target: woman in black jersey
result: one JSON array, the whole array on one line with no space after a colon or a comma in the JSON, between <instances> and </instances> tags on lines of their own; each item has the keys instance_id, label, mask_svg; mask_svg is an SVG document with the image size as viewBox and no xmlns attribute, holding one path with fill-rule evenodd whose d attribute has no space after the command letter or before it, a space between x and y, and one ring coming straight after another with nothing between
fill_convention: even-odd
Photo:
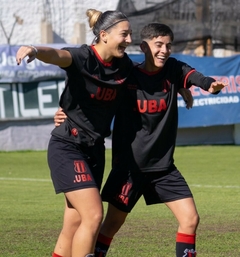
<instances>
[{"instance_id":1,"label":"woman in black jersey","mask_svg":"<svg viewBox=\"0 0 240 257\"><path fill-rule=\"evenodd\" d=\"M18 66L27 55L29 63L36 58L41 61L58 66L66 71L66 86L60 98L60 105L68 117L61 125L53 130L48 149L48 162L51 172L52 179L56 193L63 192L66 199L63 226L54 250L53 257L77 257L94 256L94 247L103 217L103 208L99 191L102 182L105 160L104 138L110 135L110 125L126 88L126 81L132 69L132 62L126 54L125 49L131 42L131 29L129 21L125 15L117 11L107 11L103 13L90 8L86 13L89 19L89 24L95 36L94 44L68 48L59 49L37 46L21 46L16 55L16 59Z\"/></svg>"},{"instance_id":2,"label":"woman in black jersey","mask_svg":"<svg viewBox=\"0 0 240 257\"><path fill-rule=\"evenodd\" d=\"M144 197L147 205L161 203L165 203L175 216L178 221L179 225L176 237L176 257L191 257L196 256L195 241L199 217L192 194L184 178L174 164L174 154L178 123L177 94L181 88L188 88L195 85L211 93L217 93L226 85L209 77L205 77L187 64L170 57L173 38L173 33L169 27L163 24L153 23L144 27L141 33L142 42L141 47L146 60L135 68L128 82L128 89L129 93L123 104L116 114L113 133L113 151L112 170L102 191L102 199L110 204L97 241L95 252L96 257L105 256L112 239L124 222L126 218L140 197Z\"/></svg>"}]
</instances>

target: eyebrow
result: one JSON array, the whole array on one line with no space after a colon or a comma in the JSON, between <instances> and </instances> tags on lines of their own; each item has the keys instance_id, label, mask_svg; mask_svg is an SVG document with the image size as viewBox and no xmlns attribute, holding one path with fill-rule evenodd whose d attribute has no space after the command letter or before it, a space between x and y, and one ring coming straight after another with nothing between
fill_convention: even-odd
<instances>
[{"instance_id":1,"label":"eyebrow","mask_svg":"<svg viewBox=\"0 0 240 257\"><path fill-rule=\"evenodd\" d=\"M161 43L159 44L165 44L163 41L156 41L155 44ZM166 45L172 45L172 42L168 42L167 44L166 42Z\"/></svg>"},{"instance_id":2,"label":"eyebrow","mask_svg":"<svg viewBox=\"0 0 240 257\"><path fill-rule=\"evenodd\" d=\"M126 30L122 29L124 30L120 30L120 32L128 32L132 33L132 30L130 29Z\"/></svg>"}]
</instances>

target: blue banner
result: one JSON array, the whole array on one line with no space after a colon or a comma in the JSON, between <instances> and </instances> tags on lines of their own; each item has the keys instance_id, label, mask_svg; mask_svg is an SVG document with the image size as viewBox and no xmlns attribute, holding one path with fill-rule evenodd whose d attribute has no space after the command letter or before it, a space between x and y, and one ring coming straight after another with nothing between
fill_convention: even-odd
<instances>
[{"instance_id":1,"label":"blue banner","mask_svg":"<svg viewBox=\"0 0 240 257\"><path fill-rule=\"evenodd\" d=\"M240 123L240 55L229 57L220 58L208 57L196 57L181 55L174 55L174 57L187 63L198 71L207 76L213 77L214 79L226 82L228 86L222 90L219 94L215 95L209 93L199 88L192 86L191 90L194 100L194 104L192 110L187 110L183 101L179 95L178 99L179 113L179 127L181 128L220 125L228 125Z\"/></svg>"},{"instance_id":2,"label":"blue banner","mask_svg":"<svg viewBox=\"0 0 240 257\"><path fill-rule=\"evenodd\" d=\"M194 99L193 109L186 110L185 103L180 95L178 96L179 118L179 128L200 127L204 126L227 125L240 123L240 55L236 55L231 57L218 58L212 57L197 57L180 54L174 54L171 56L188 64L206 76L210 76L217 80L223 81L227 83L228 87L224 88L218 95L209 94L209 93L197 87L193 86L190 89ZM139 62L144 60L144 55L129 55L134 61Z\"/></svg>"},{"instance_id":3,"label":"blue banner","mask_svg":"<svg viewBox=\"0 0 240 257\"><path fill-rule=\"evenodd\" d=\"M4 46L0 46L0 83L13 83L38 81L63 78L65 77L65 71L56 66L44 63L36 59L30 63L26 63L27 58L18 66L16 62L16 53L20 46L2 45ZM67 45L55 44L53 45L47 45L57 48L61 48Z\"/></svg>"},{"instance_id":4,"label":"blue banner","mask_svg":"<svg viewBox=\"0 0 240 257\"><path fill-rule=\"evenodd\" d=\"M16 64L15 56L19 46L12 46L6 45L0 47L0 119L35 117L46 117L53 116L58 107L58 99L65 85L64 81L65 75L65 71L56 66L47 64L36 60L28 64L24 61L20 66ZM222 125L228 125L240 123L240 55L229 57L220 58L208 57L196 57L174 53L173 57L187 63L203 74L228 83L228 87L224 89L217 95L210 94L192 85L191 90L194 100L193 108L189 110L185 109L185 104L180 95L178 96L179 116L179 127L183 128ZM143 61L144 57L142 54L129 54L130 58L134 61L139 62ZM56 48L61 48L67 45L51 45Z\"/></svg>"}]
</instances>

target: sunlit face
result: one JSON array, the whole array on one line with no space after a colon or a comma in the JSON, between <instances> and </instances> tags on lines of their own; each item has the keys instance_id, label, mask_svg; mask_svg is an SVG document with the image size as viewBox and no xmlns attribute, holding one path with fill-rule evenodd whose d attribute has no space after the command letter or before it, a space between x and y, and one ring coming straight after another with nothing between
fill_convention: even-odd
<instances>
[{"instance_id":1,"label":"sunlit face","mask_svg":"<svg viewBox=\"0 0 240 257\"><path fill-rule=\"evenodd\" d=\"M142 50L145 54L145 67L148 71L152 72L157 71L162 69L170 55L171 55L171 50L172 42L170 36L159 36L159 37L151 39L152 40L147 40L141 44L141 48Z\"/></svg>"},{"instance_id":2,"label":"sunlit face","mask_svg":"<svg viewBox=\"0 0 240 257\"><path fill-rule=\"evenodd\" d=\"M122 58L127 47L132 41L131 36L132 32L130 24L128 21L123 21L118 23L107 32L106 33L104 39L105 40L109 58L115 57L120 58Z\"/></svg>"}]
</instances>

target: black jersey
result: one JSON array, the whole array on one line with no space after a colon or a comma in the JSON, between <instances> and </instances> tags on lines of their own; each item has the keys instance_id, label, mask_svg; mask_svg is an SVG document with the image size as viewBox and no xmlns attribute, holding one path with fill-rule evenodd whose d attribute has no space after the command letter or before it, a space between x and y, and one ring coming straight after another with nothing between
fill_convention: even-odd
<instances>
[{"instance_id":1,"label":"black jersey","mask_svg":"<svg viewBox=\"0 0 240 257\"><path fill-rule=\"evenodd\" d=\"M128 89L129 93L123 105L116 114L113 135L113 169L115 165L126 167L130 166L133 171L151 172L167 170L174 165L173 157L177 133L178 121L178 116L177 95L180 88L183 87L189 88L192 84L202 88L207 91L211 83L216 80L209 77L205 77L188 65L173 58L169 58L161 71L149 73L137 67L134 68L131 78L128 81Z\"/></svg>"},{"instance_id":2,"label":"black jersey","mask_svg":"<svg viewBox=\"0 0 240 257\"><path fill-rule=\"evenodd\" d=\"M70 52L72 56L72 63L69 67L65 68L67 77L66 80L66 86L60 98L60 105L68 117L64 123L54 129L51 134L69 141L75 142L80 144L93 145L99 142L103 143L105 137L110 135L110 126L118 106L126 89L126 80L132 69L133 64L129 57L125 54L123 58L113 58L112 63L105 63L95 50L93 46L82 45L80 48L63 48Z\"/></svg>"}]
</instances>

